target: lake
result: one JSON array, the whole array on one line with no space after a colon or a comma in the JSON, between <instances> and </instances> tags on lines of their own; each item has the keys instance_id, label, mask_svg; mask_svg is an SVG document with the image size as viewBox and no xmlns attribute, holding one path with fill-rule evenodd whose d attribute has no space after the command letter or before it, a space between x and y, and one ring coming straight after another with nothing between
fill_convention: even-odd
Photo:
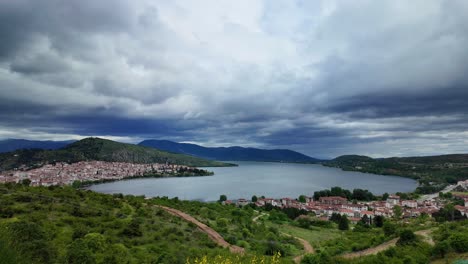
<instances>
[{"instance_id":1,"label":"lake","mask_svg":"<svg viewBox=\"0 0 468 264\"><path fill-rule=\"evenodd\" d=\"M394 176L386 176L354 172L343 171L337 168L332 168L314 164L271 163L267 162L240 162L236 161L237 167L206 168L215 172L215 176L196 177L150 178L126 180L93 185L86 189L104 193L118 193L138 195L144 195L148 197L162 196L175 197L186 200L214 201L219 199L220 194L226 194L229 199L245 198L249 199L254 195L276 198L287 197L296 198L302 194L312 196L314 192L336 186L351 190L355 188L367 189L375 194L413 191L417 186L417 182L411 179Z\"/></svg>"}]
</instances>

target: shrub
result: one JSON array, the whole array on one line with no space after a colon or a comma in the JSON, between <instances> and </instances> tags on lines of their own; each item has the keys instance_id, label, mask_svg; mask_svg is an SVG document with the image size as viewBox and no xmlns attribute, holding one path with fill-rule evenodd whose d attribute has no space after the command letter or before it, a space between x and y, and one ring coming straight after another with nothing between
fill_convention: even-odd
<instances>
[{"instance_id":1,"label":"shrub","mask_svg":"<svg viewBox=\"0 0 468 264\"><path fill-rule=\"evenodd\" d=\"M456 251L460 253L468 252L468 235L466 234L462 234L458 233L460 234L455 234L450 237L450 246Z\"/></svg>"}]
</instances>

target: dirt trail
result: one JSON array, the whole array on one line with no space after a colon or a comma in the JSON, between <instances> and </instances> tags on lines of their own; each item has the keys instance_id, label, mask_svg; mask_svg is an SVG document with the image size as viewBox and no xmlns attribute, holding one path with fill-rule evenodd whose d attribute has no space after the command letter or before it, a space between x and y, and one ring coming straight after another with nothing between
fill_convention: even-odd
<instances>
[{"instance_id":1,"label":"dirt trail","mask_svg":"<svg viewBox=\"0 0 468 264\"><path fill-rule=\"evenodd\" d=\"M173 215L181 218L196 225L201 231L207 234L209 238L219 245L225 248L229 248L229 250L233 253L243 254L245 252L244 248L229 244L220 234L211 228L204 224L199 221L193 217L179 210L172 208L158 205L158 207L163 209Z\"/></svg>"},{"instance_id":2,"label":"dirt trail","mask_svg":"<svg viewBox=\"0 0 468 264\"><path fill-rule=\"evenodd\" d=\"M373 255L385 250L389 249L391 247L395 246L399 238L400 237L396 238L381 244L375 247L370 248L360 251L349 253L347 253L340 256L347 259L350 259L364 256ZM434 242L430 236L431 231L433 230L422 230L420 231L416 231L415 234L423 236L424 241L434 246Z\"/></svg>"},{"instance_id":3,"label":"dirt trail","mask_svg":"<svg viewBox=\"0 0 468 264\"><path fill-rule=\"evenodd\" d=\"M257 221L259 218L264 216L268 214L261 212L263 213L261 213L252 219L253 222L257 222Z\"/></svg>"},{"instance_id":4,"label":"dirt trail","mask_svg":"<svg viewBox=\"0 0 468 264\"><path fill-rule=\"evenodd\" d=\"M295 257L293 259L295 263L300 263L304 256L304 255L308 254L312 254L316 252L315 251L311 244L308 241L298 237L282 232L284 235L292 237L299 241L302 245L304 249L304 253Z\"/></svg>"}]
</instances>

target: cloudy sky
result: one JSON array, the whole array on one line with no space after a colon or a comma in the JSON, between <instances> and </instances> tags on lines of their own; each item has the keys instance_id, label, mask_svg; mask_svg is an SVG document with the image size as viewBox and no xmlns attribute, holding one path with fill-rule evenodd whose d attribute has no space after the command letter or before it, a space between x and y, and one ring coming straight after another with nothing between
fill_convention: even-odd
<instances>
[{"instance_id":1,"label":"cloudy sky","mask_svg":"<svg viewBox=\"0 0 468 264\"><path fill-rule=\"evenodd\" d=\"M78 0L0 0L0 138L50 139L55 140L99 136L129 142L152 138L199 143L206 146L238 145L271 148L290 148L317 157L332 157L343 154L357 153L378 157L468 152L468 0L317 1L205 0L190 1Z\"/></svg>"}]
</instances>

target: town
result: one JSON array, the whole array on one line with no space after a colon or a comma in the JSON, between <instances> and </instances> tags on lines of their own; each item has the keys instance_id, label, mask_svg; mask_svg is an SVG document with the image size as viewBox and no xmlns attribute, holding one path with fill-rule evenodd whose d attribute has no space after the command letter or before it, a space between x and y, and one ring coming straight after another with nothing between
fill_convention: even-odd
<instances>
[{"instance_id":1,"label":"town","mask_svg":"<svg viewBox=\"0 0 468 264\"><path fill-rule=\"evenodd\" d=\"M201 172L203 171L193 167L171 164L161 164L157 163L149 164L141 164L117 162L91 161L83 161L71 164L65 163L48 164L38 168L23 171L19 169L10 171L0 172L0 183L19 183L25 180L29 180L31 186L70 185L77 181L82 182L108 181L113 180L121 180L127 178L142 177L148 175L174 175L178 173L191 172Z\"/></svg>"},{"instance_id":2,"label":"town","mask_svg":"<svg viewBox=\"0 0 468 264\"><path fill-rule=\"evenodd\" d=\"M269 198L259 198L255 201L251 201L242 198L235 201L227 200L222 203L227 204L234 204L238 206L244 206L252 204L258 207L272 206L279 208L294 208L313 213L322 220L329 220L333 214L346 215L350 222L355 223L359 221L365 216L371 220L376 216L390 217L394 217L397 211L402 218L412 218L420 216L423 214L430 216L438 211L445 206L443 199L436 197L425 200L405 200L396 195L389 195L386 200L372 201L365 202L359 201L350 201L346 198L338 196L319 197L318 201L311 197L305 196L302 203L298 199L286 198L277 199ZM454 194L455 197L464 200L464 205L456 205L454 209L460 212L461 216L468 216L468 196ZM466 188L468 185L468 180L458 182L457 185Z\"/></svg>"}]
</instances>

